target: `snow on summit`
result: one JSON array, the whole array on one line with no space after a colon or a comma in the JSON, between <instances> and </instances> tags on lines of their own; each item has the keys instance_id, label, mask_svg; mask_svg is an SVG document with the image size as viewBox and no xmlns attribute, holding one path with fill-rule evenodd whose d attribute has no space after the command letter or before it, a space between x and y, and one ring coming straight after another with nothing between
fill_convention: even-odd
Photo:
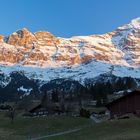
<instances>
[{"instance_id":1,"label":"snow on summit","mask_svg":"<svg viewBox=\"0 0 140 140\"><path fill-rule=\"evenodd\" d=\"M130 28L134 29L137 28L135 29L140 29L140 17L137 18L132 20L131 21L129 24L122 25L124 26L119 27L119 29L132 29Z\"/></svg>"},{"instance_id":2,"label":"snow on summit","mask_svg":"<svg viewBox=\"0 0 140 140\"><path fill-rule=\"evenodd\" d=\"M140 30L140 17L137 18L132 20L130 24L135 28L139 28Z\"/></svg>"}]
</instances>

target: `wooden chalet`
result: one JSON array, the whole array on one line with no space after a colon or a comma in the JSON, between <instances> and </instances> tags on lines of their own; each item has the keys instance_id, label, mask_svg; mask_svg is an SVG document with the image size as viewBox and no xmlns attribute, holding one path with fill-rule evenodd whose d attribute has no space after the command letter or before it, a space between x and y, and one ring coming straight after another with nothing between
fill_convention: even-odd
<instances>
[{"instance_id":1,"label":"wooden chalet","mask_svg":"<svg viewBox=\"0 0 140 140\"><path fill-rule=\"evenodd\" d=\"M44 106L41 102L40 104L36 106L29 110L29 113L31 113L33 117L34 116L40 115L39 116L44 115L55 114L55 113L59 114L64 112L61 110L61 106L57 103L52 103L47 106Z\"/></svg>"},{"instance_id":2,"label":"wooden chalet","mask_svg":"<svg viewBox=\"0 0 140 140\"><path fill-rule=\"evenodd\" d=\"M106 106L109 112L111 120L112 119L117 117L118 118L127 114L134 114L139 117L140 117L140 90L135 90L131 92L107 104Z\"/></svg>"},{"instance_id":3,"label":"wooden chalet","mask_svg":"<svg viewBox=\"0 0 140 140\"><path fill-rule=\"evenodd\" d=\"M49 101L51 100L47 97L47 93L45 94L44 95L40 103L37 105L28 110L28 112L29 112L31 116L43 115L56 114L56 113L59 114L64 113L64 111L61 104L57 102L54 102L56 103Z\"/></svg>"},{"instance_id":4,"label":"wooden chalet","mask_svg":"<svg viewBox=\"0 0 140 140\"><path fill-rule=\"evenodd\" d=\"M36 106L29 110L29 114L30 112L33 116L40 115L46 115L48 112L46 107L44 107L40 104Z\"/></svg>"}]
</instances>

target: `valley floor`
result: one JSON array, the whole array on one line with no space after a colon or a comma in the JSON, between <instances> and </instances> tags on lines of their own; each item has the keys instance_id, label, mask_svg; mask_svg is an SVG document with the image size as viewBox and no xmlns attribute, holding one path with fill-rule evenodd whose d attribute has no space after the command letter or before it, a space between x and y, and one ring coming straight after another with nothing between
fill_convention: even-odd
<instances>
[{"instance_id":1,"label":"valley floor","mask_svg":"<svg viewBox=\"0 0 140 140\"><path fill-rule=\"evenodd\" d=\"M69 134L67 134L60 136L44 139L41 140L139 140L140 138L140 120L136 119L132 120L122 120L109 122L105 122L100 124L95 124L90 127L80 130L80 131Z\"/></svg>"},{"instance_id":2,"label":"valley floor","mask_svg":"<svg viewBox=\"0 0 140 140\"><path fill-rule=\"evenodd\" d=\"M95 123L90 119L81 118L77 117L59 116L49 117L41 117L29 118L17 117L14 122L15 123L11 124L9 119L4 117L1 113L0 116L0 139L3 140L56 140L139 140L140 138L140 119L136 118L127 119L119 120L107 121L99 123Z\"/></svg>"}]
</instances>

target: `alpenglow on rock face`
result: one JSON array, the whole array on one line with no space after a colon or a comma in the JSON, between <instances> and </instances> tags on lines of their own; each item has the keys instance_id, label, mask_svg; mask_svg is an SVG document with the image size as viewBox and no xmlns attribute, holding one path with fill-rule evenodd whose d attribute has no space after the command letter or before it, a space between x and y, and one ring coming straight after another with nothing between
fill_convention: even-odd
<instances>
[{"instance_id":1,"label":"alpenglow on rock face","mask_svg":"<svg viewBox=\"0 0 140 140\"><path fill-rule=\"evenodd\" d=\"M107 63L117 65L130 66L138 66L140 62L139 56L140 42L140 17L131 21L131 23L120 27L114 31L101 35L80 36L76 36L68 39L64 38L55 37L55 36L48 32L41 32L31 33L25 28L13 33L7 37L0 35L0 62L15 64L29 65L45 67L50 67L50 63L52 67L58 67L75 65L83 63L94 60Z\"/></svg>"},{"instance_id":2,"label":"alpenglow on rock face","mask_svg":"<svg viewBox=\"0 0 140 140\"><path fill-rule=\"evenodd\" d=\"M48 82L55 79L68 79L77 81L83 85L88 81L96 81L103 74L112 75L118 77L130 77L136 79L140 79L140 17L131 21L130 23L117 28L116 30L102 35L76 36L69 38L63 38L57 37L48 32L39 31L41 32L32 33L25 28L13 33L7 37L0 35L0 74L5 76L0 83L1 87L6 87L11 80L10 75L14 72L20 72L24 75L29 79L38 80L44 83ZM18 87L18 89L24 89L22 88ZM137 81L135 82L139 85Z\"/></svg>"}]
</instances>

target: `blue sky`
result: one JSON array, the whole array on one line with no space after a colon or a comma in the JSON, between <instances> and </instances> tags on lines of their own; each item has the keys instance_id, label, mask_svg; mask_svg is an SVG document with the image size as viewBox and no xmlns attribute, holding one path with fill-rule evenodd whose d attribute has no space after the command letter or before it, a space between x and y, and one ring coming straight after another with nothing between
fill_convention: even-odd
<instances>
[{"instance_id":1,"label":"blue sky","mask_svg":"<svg viewBox=\"0 0 140 140\"><path fill-rule=\"evenodd\" d=\"M0 34L7 35L21 28L25 27L29 29L30 31L35 32L41 30L49 31L50 32L57 36L66 37L70 37L76 35L82 35L99 34L114 30L114 29L123 24L128 23L132 19L140 16L140 0L0 0Z\"/></svg>"}]
</instances>

